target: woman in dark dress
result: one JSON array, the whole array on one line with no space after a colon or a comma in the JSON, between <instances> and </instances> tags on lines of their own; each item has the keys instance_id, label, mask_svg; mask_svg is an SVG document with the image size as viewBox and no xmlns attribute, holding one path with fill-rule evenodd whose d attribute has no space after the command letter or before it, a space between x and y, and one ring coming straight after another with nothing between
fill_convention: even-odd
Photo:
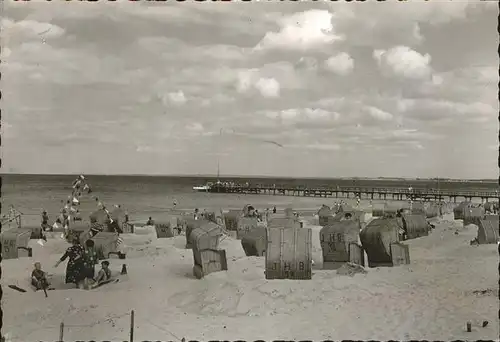
<instances>
[{"instance_id":1,"label":"woman in dark dress","mask_svg":"<svg viewBox=\"0 0 500 342\"><path fill-rule=\"evenodd\" d=\"M57 268L59 264L69 258L68 263L66 269L65 283L73 283L78 286L81 281L85 279L84 251L83 247L80 243L78 238L76 236L72 241L72 246L69 247L61 258L55 265Z\"/></svg>"}]
</instances>

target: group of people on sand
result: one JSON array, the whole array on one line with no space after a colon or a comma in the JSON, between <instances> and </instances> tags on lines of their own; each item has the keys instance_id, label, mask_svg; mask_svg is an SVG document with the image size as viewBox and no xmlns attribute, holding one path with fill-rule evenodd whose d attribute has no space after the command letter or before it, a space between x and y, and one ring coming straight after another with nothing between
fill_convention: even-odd
<instances>
[{"instance_id":1,"label":"group of people on sand","mask_svg":"<svg viewBox=\"0 0 500 342\"><path fill-rule=\"evenodd\" d=\"M65 284L73 284L79 288L94 288L111 279L111 272L109 268L109 261L102 261L101 267L96 276L95 267L99 263L94 241L90 239L86 240L84 246L82 246L78 237L74 237L71 246L67 248L64 254L55 264L56 269L64 261L68 260L65 275ZM32 284L37 289L42 289L49 286L46 273L42 271L40 263L36 263L32 276Z\"/></svg>"},{"instance_id":2,"label":"group of people on sand","mask_svg":"<svg viewBox=\"0 0 500 342\"><path fill-rule=\"evenodd\" d=\"M95 247L95 242L91 239L102 229L96 228L91 219L90 237L82 245L78 236L72 237L68 235L71 217L72 214L74 218L75 213L79 213L78 207L80 203L79 199L83 191L91 192L90 187L85 183L83 174L73 182L73 191L67 202L53 226L49 226L49 219L47 211L43 210L41 224L43 229L52 231L56 228L62 227L65 233L65 237L71 240L71 245L65 252L55 265L56 268L63 262L68 260L66 268L65 282L69 284L74 284L78 287L95 287L110 279L109 261L104 261L101 264L101 269L96 276L95 267L98 263L97 251ZM37 289L43 289L49 286L46 274L41 268L41 263L35 263L35 268L32 273L32 285ZM114 221L104 205L96 197L96 201L100 210L104 210L106 214L106 224L110 227ZM118 229L121 232L120 226Z\"/></svg>"},{"instance_id":3,"label":"group of people on sand","mask_svg":"<svg viewBox=\"0 0 500 342\"><path fill-rule=\"evenodd\" d=\"M102 261L101 267L96 276L95 267L98 263L98 259L95 247L94 241L90 239L85 242L85 246L81 246L79 238L75 237L72 241L72 245L68 248L60 259L56 262L55 267L57 267L63 262L68 260L66 268L65 279L65 284L73 284L79 288L94 288L110 280L111 278L111 272L109 268L109 261ZM36 290L40 290L49 288L50 284L47 273L43 271L40 262L35 262L31 277L31 284Z\"/></svg>"}]
</instances>

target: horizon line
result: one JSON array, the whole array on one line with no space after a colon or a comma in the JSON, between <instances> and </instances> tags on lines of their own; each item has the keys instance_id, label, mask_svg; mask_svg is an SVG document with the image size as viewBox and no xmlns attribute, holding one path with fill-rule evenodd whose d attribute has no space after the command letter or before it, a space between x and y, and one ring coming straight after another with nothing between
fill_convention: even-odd
<instances>
[{"instance_id":1,"label":"horizon line","mask_svg":"<svg viewBox=\"0 0 500 342\"><path fill-rule=\"evenodd\" d=\"M307 177L305 176L301 177L279 176L253 175L219 175L219 177L215 174L212 175L208 174L104 174L80 173L87 176L100 176L115 177L119 176L124 177L158 177L197 178L235 178L242 179L246 178L279 179L294 179L317 180L355 179L374 180L431 180L464 181L485 181L500 182L500 179L492 178L460 178L438 177L402 177L395 176L391 177L387 176L373 177L364 177L360 176L348 177L344 176L332 177ZM79 173L0 173L0 176L6 175L17 176L67 176L78 175Z\"/></svg>"}]
</instances>

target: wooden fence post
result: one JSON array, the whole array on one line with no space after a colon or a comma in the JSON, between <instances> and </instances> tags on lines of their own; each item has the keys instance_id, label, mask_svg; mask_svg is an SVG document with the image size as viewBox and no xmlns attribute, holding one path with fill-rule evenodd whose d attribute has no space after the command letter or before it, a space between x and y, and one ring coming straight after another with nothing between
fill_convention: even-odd
<instances>
[{"instance_id":1,"label":"wooden fence post","mask_svg":"<svg viewBox=\"0 0 500 342\"><path fill-rule=\"evenodd\" d=\"M130 337L129 342L133 342L134 328L134 310L132 310L131 313L131 322L130 333Z\"/></svg>"},{"instance_id":2,"label":"wooden fence post","mask_svg":"<svg viewBox=\"0 0 500 342\"><path fill-rule=\"evenodd\" d=\"M58 341L60 342L64 342L63 338L64 332L64 322L61 322L60 324L59 339Z\"/></svg>"}]
</instances>

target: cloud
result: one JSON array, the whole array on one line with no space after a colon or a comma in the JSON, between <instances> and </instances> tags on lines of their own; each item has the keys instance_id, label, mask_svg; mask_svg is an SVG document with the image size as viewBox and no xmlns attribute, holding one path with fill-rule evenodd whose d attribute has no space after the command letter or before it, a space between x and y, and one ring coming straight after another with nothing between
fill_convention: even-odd
<instances>
[{"instance_id":1,"label":"cloud","mask_svg":"<svg viewBox=\"0 0 500 342\"><path fill-rule=\"evenodd\" d=\"M243 70L238 73L237 86L238 91L242 93L246 93L252 89L256 89L263 97L279 97L280 93L280 83L274 78L260 77L258 69L252 69L248 70Z\"/></svg>"},{"instance_id":2,"label":"cloud","mask_svg":"<svg viewBox=\"0 0 500 342\"><path fill-rule=\"evenodd\" d=\"M25 20L15 21L8 18L4 18L1 20L2 34L2 39L15 39L21 37L24 39L39 39L40 41L43 39L59 38L65 34L65 30L58 26L50 23L31 20Z\"/></svg>"},{"instance_id":3,"label":"cloud","mask_svg":"<svg viewBox=\"0 0 500 342\"><path fill-rule=\"evenodd\" d=\"M255 88L260 92L262 96L267 97L279 97L280 93L280 84L273 78L260 78L255 84Z\"/></svg>"},{"instance_id":4,"label":"cloud","mask_svg":"<svg viewBox=\"0 0 500 342\"><path fill-rule=\"evenodd\" d=\"M256 50L273 49L281 49L302 50L311 49L335 42L343 40L344 37L335 33L334 27L332 21L334 15L326 10L310 10L294 14L279 21L280 28L278 32L267 32L260 42L256 45Z\"/></svg>"},{"instance_id":5,"label":"cloud","mask_svg":"<svg viewBox=\"0 0 500 342\"><path fill-rule=\"evenodd\" d=\"M306 128L304 127L312 128L317 126L322 127L325 125L333 125L340 119L341 115L337 112L329 111L318 108L294 108L278 111L269 111L261 113L268 118L273 120L282 125L293 125L300 128Z\"/></svg>"},{"instance_id":6,"label":"cloud","mask_svg":"<svg viewBox=\"0 0 500 342\"><path fill-rule=\"evenodd\" d=\"M466 103L455 101L424 99L400 99L398 102L398 108L402 113L411 115L411 118L420 120L431 121L437 121L449 119L471 121L482 121L484 120L492 122L497 119L498 111L498 107L493 107L492 105L480 102Z\"/></svg>"},{"instance_id":7,"label":"cloud","mask_svg":"<svg viewBox=\"0 0 500 342\"><path fill-rule=\"evenodd\" d=\"M431 56L428 54L423 55L405 46L397 46L388 50L378 49L373 51L373 56L377 62L382 71L388 72L394 75L411 79L420 80L425 80L431 77L432 70L430 66Z\"/></svg>"},{"instance_id":8,"label":"cloud","mask_svg":"<svg viewBox=\"0 0 500 342\"><path fill-rule=\"evenodd\" d=\"M374 107L369 106L365 108L369 115L374 119L380 121L391 121L394 117L393 115L389 113Z\"/></svg>"},{"instance_id":9,"label":"cloud","mask_svg":"<svg viewBox=\"0 0 500 342\"><path fill-rule=\"evenodd\" d=\"M172 92L168 93L166 97L163 97L164 104L167 105L170 103L179 105L183 104L187 102L187 100L185 96L183 91L180 90L176 92Z\"/></svg>"},{"instance_id":10,"label":"cloud","mask_svg":"<svg viewBox=\"0 0 500 342\"><path fill-rule=\"evenodd\" d=\"M316 58L308 56L304 56L299 59L299 60L295 65L296 68L300 70L315 71L318 69L318 61Z\"/></svg>"},{"instance_id":11,"label":"cloud","mask_svg":"<svg viewBox=\"0 0 500 342\"><path fill-rule=\"evenodd\" d=\"M149 146L145 146L139 145L141 146L137 146L136 151L141 153L144 152L148 152L152 151L152 148Z\"/></svg>"},{"instance_id":12,"label":"cloud","mask_svg":"<svg viewBox=\"0 0 500 342\"><path fill-rule=\"evenodd\" d=\"M72 85L102 82L113 84L127 84L131 81L130 76L134 74L124 69L124 62L115 56L105 56L101 57L90 53L85 49L76 47L72 48L57 47L41 41L27 41L16 45L11 45L7 58L1 62L6 63L2 66L6 72L8 78L8 71L17 72L21 74L32 82L42 80L43 83L56 83ZM15 81L10 78L9 81Z\"/></svg>"},{"instance_id":13,"label":"cloud","mask_svg":"<svg viewBox=\"0 0 500 342\"><path fill-rule=\"evenodd\" d=\"M339 75L344 76L350 73L354 68L354 61L352 57L347 53L343 52L329 58L325 62L325 67L330 71Z\"/></svg>"},{"instance_id":14,"label":"cloud","mask_svg":"<svg viewBox=\"0 0 500 342\"><path fill-rule=\"evenodd\" d=\"M330 7L336 14L336 26L339 32L345 33L346 39L356 45L376 47L403 44L410 46L425 44L425 35L422 30L423 25L437 29L451 22L460 22L466 20L471 8L488 6L486 4L473 1L447 2L416 0L397 4L386 2L362 2L358 3L352 2L347 3L331 2Z\"/></svg>"}]
</instances>

